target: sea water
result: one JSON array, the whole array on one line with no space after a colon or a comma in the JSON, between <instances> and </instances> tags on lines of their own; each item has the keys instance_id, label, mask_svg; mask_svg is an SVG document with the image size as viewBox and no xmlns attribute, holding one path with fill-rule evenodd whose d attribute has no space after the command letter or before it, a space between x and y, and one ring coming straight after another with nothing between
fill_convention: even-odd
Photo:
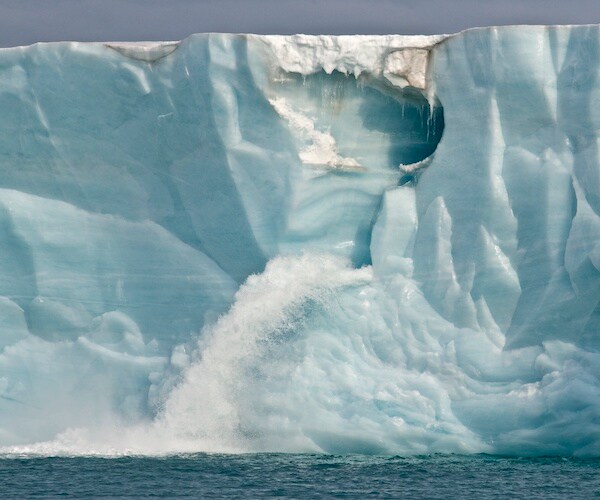
<instances>
[{"instance_id":1,"label":"sea water","mask_svg":"<svg viewBox=\"0 0 600 500\"><path fill-rule=\"evenodd\" d=\"M600 460L583 460L559 458L513 458L484 455L463 456L445 455L406 457L390 457L355 455L243 454L239 455L197 454L156 458L144 457L101 458L97 457L4 457L0 459L0 498L66 497L132 497L151 496L209 498L257 498L261 497L306 498L332 497L343 498L428 498L432 499L463 498L489 499L496 498L542 498L546 499L591 498L600 495Z\"/></svg>"}]
</instances>

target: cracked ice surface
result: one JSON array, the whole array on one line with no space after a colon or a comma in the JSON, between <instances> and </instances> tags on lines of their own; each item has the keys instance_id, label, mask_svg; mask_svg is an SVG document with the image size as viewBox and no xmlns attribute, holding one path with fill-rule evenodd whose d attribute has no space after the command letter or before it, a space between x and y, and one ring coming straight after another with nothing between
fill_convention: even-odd
<instances>
[{"instance_id":1,"label":"cracked ice surface","mask_svg":"<svg viewBox=\"0 0 600 500\"><path fill-rule=\"evenodd\" d=\"M0 52L0 274L0 442L14 452L61 453L153 453L187 451L307 451L387 453L472 452L599 455L600 205L600 40L597 26L577 27L513 27L478 29L447 37L269 37L233 35L196 35L178 44L43 44Z\"/></svg>"}]
</instances>

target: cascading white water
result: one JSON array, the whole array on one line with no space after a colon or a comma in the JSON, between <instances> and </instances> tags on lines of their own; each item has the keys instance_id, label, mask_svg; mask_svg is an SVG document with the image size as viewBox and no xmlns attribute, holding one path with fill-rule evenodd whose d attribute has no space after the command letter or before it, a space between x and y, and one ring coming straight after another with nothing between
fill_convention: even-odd
<instances>
[{"instance_id":1,"label":"cascading white water","mask_svg":"<svg viewBox=\"0 0 600 500\"><path fill-rule=\"evenodd\" d=\"M355 288L370 282L371 268L355 270L342 260L334 257L304 255L300 257L279 257L269 262L264 273L250 277L237 293L231 310L204 333L195 360L183 375L183 379L169 395L159 416L159 423L182 440L205 442L212 448L222 446L247 450L258 447L268 449L277 441L272 435L279 434L283 439L297 438L273 421L269 405L286 406L285 395L278 403L276 394L282 375L296 370L294 357L277 359L282 353L280 347L305 341L302 337L303 326L309 319L312 310L330 307L344 289Z\"/></svg>"}]
</instances>

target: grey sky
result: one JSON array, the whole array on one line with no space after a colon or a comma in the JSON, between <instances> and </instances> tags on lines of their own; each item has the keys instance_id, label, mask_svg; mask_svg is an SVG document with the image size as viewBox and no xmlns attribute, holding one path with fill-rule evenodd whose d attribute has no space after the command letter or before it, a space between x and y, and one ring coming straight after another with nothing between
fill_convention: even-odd
<instances>
[{"instance_id":1,"label":"grey sky","mask_svg":"<svg viewBox=\"0 0 600 500\"><path fill-rule=\"evenodd\" d=\"M576 24L600 22L600 0L416 0L412 1L402 0L0 0L0 46L24 45L40 41L73 40L87 41L126 40L179 40L194 32L313 33L345 34L378 33L422 34L456 32L469 27L508 24Z\"/></svg>"}]
</instances>

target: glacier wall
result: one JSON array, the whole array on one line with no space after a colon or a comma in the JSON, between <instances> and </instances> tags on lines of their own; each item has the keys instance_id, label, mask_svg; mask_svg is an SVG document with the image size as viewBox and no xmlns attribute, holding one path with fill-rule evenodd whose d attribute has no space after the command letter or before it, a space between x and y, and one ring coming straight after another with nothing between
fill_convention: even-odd
<instances>
[{"instance_id":1,"label":"glacier wall","mask_svg":"<svg viewBox=\"0 0 600 500\"><path fill-rule=\"evenodd\" d=\"M600 313L600 103L598 26L486 28L437 37L195 35L178 44L43 44L0 51L0 311L0 444L10 453L169 453L187 451L305 451L383 453L476 452L599 456L600 386L598 364Z\"/></svg>"}]
</instances>

